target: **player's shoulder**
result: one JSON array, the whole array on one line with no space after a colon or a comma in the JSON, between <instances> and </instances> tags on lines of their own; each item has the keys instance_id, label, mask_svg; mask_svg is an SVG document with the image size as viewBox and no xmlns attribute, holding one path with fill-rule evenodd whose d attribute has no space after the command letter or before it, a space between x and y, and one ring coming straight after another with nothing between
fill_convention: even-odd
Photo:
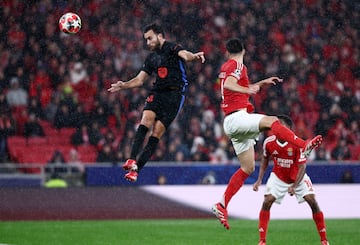
<instances>
[{"instance_id":1,"label":"player's shoulder","mask_svg":"<svg viewBox=\"0 0 360 245\"><path fill-rule=\"evenodd\" d=\"M236 62L233 60L228 60L224 62L221 67L221 71L227 72L231 72L236 69Z\"/></svg>"},{"instance_id":2,"label":"player's shoulder","mask_svg":"<svg viewBox=\"0 0 360 245\"><path fill-rule=\"evenodd\" d=\"M179 51L184 49L182 45L178 43L170 41L165 41L164 44L163 48L166 49L170 49L170 50L178 52Z\"/></svg>"},{"instance_id":3,"label":"player's shoulder","mask_svg":"<svg viewBox=\"0 0 360 245\"><path fill-rule=\"evenodd\" d=\"M229 67L237 67L239 64L236 60L232 59L230 59L228 60L223 64Z\"/></svg>"},{"instance_id":4,"label":"player's shoulder","mask_svg":"<svg viewBox=\"0 0 360 245\"><path fill-rule=\"evenodd\" d=\"M224 62L222 66L222 70L231 70L231 71L235 70L239 70L239 72L244 71L242 70L247 70L246 65L237 61L233 59L230 59Z\"/></svg>"},{"instance_id":5,"label":"player's shoulder","mask_svg":"<svg viewBox=\"0 0 360 245\"><path fill-rule=\"evenodd\" d=\"M277 138L276 137L275 135L270 135L272 136L269 136L265 139L263 144L265 145L271 143L271 142L275 142Z\"/></svg>"}]
</instances>

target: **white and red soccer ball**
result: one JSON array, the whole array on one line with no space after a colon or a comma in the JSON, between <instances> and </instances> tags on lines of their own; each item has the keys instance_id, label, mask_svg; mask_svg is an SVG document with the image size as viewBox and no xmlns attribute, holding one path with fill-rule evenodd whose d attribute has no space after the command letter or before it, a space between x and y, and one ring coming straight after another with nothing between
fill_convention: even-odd
<instances>
[{"instance_id":1,"label":"white and red soccer ball","mask_svg":"<svg viewBox=\"0 0 360 245\"><path fill-rule=\"evenodd\" d=\"M81 19L78 15L74 13L68 12L61 16L61 17L59 20L59 29L63 32L69 34L74 34L79 32L81 28L82 22L81 24Z\"/></svg>"}]
</instances>

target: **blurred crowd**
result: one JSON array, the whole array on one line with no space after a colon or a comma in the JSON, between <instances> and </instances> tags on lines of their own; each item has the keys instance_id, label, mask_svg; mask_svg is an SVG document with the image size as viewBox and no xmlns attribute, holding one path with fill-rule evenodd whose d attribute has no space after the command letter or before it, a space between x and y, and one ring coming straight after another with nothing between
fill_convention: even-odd
<instances>
[{"instance_id":1,"label":"blurred crowd","mask_svg":"<svg viewBox=\"0 0 360 245\"><path fill-rule=\"evenodd\" d=\"M129 158L131 142L140 119L142 108L153 78L143 87L117 93L108 93L107 89L113 81L129 79L139 71L147 54L142 31L144 25L154 21L162 24L166 32L166 39L181 43L187 50L204 50L207 60L205 64L189 64L188 75L189 85L184 109L160 142L158 149L151 160L176 162L191 161L208 161L215 164L227 164L233 162L235 155L230 142L222 132L222 116L219 106L221 99L217 74L219 67L224 60L224 43L228 38L239 37L244 40L246 48L245 62L248 67L250 80L254 82L276 74L285 80L282 84L263 89L252 99L257 111L271 115L286 114L291 116L295 124L294 131L303 138L309 138L316 134L322 134L325 140L320 149L311 156L311 160L360 160L360 95L359 48L360 4L355 1L317 0L292 1L288 0L263 1L239 0L224 1L186 0L161 1L157 0L139 1L92 0L54 1L47 0L29 1L0 1L0 158L6 162L6 138L12 135L44 135L36 124L46 120L56 128L72 127L77 129L71 140L74 145L86 143L97 146L99 162L120 162ZM78 13L83 23L81 31L73 36L58 32L58 20L62 14L69 11ZM257 146L257 154L261 154L261 138Z\"/></svg>"}]
</instances>

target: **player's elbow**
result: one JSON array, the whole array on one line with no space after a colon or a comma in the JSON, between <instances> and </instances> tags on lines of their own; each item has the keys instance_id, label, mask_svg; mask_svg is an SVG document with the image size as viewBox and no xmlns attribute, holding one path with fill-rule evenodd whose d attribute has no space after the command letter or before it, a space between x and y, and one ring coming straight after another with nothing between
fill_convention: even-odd
<instances>
[{"instance_id":1,"label":"player's elbow","mask_svg":"<svg viewBox=\"0 0 360 245\"><path fill-rule=\"evenodd\" d=\"M137 86L138 87L139 87L143 86L144 82L142 81L138 81Z\"/></svg>"}]
</instances>

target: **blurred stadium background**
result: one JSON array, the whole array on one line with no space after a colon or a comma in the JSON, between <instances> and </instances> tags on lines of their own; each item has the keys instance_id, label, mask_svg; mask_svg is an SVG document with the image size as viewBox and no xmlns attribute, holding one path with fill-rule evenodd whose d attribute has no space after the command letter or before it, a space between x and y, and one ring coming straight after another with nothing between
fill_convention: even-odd
<instances>
[{"instance_id":1,"label":"blurred stadium background","mask_svg":"<svg viewBox=\"0 0 360 245\"><path fill-rule=\"evenodd\" d=\"M305 139L319 133L324 136L324 144L310 156L308 170L315 184L360 183L360 94L359 49L360 3L355 1L317 0L291 1L287 0L265 1L208 1L196 0L176 1L117 1L113 0L71 1L15 1L0 1L0 185L5 197L11 192L17 195L12 200L16 203L30 193L41 196L38 190L54 177L64 179L69 187L99 187L103 190L132 185L122 180L123 172L117 165L128 158L133 137L140 118L142 106L152 80L143 88L111 94L106 91L111 83L121 79L126 79L137 73L147 53L142 36L141 26L155 20L164 26L168 40L176 40L189 50L204 50L207 60L205 65L194 64L189 67L189 85L185 107L162 140L148 167L144 169L136 186L161 184L168 185L226 184L230 175L238 166L231 144L222 132L222 119L220 111L217 72L223 60L224 40L237 35L245 40L247 53L246 62L252 82L276 74L284 79L284 83L261 91L253 100L257 111L273 115L288 114L294 119L296 133ZM67 11L78 13L84 24L77 35L67 35L59 32L57 21ZM14 211L11 206L1 214L0 219L4 219ZM264 134L257 145L257 161L259 156ZM251 184L256 173L246 183Z\"/></svg>"}]
</instances>

